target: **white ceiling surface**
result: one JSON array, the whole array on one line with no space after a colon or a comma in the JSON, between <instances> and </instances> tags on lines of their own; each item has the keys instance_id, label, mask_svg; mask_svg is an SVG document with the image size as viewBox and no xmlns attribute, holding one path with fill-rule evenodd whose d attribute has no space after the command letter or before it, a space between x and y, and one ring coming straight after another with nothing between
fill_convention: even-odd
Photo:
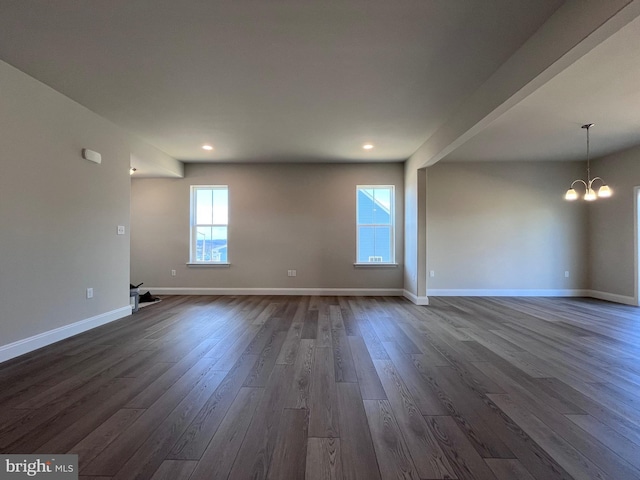
<instances>
[{"instance_id":1,"label":"white ceiling surface","mask_svg":"<svg viewBox=\"0 0 640 480\"><path fill-rule=\"evenodd\" d=\"M481 132L446 157L444 161L539 160L586 160L586 132L579 127L589 122L594 124L589 133L591 158L611 154L640 144L640 17L628 24L521 102L493 122Z\"/></svg>"},{"instance_id":2,"label":"white ceiling surface","mask_svg":"<svg viewBox=\"0 0 640 480\"><path fill-rule=\"evenodd\" d=\"M405 160L562 4L562 0L398 0L335 0L331 1L271 0L111 0L107 1L49 0L1 0L0 5L0 58L140 137L172 157L188 161L336 161ZM579 111L569 111L569 122L600 119ZM364 142L374 142L375 148L367 153L361 147ZM216 150L207 153L200 148L210 142ZM546 117L535 131L544 133Z\"/></svg>"}]
</instances>

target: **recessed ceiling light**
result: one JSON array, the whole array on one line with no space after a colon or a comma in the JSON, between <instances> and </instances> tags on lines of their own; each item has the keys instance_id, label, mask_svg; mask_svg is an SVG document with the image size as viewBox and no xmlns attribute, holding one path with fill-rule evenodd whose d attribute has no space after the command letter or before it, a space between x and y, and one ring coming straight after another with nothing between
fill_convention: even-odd
<instances>
[{"instance_id":1,"label":"recessed ceiling light","mask_svg":"<svg viewBox=\"0 0 640 480\"><path fill-rule=\"evenodd\" d=\"M210 145L206 144L202 146L202 149L209 151L213 150L213 147Z\"/></svg>"},{"instance_id":2,"label":"recessed ceiling light","mask_svg":"<svg viewBox=\"0 0 640 480\"><path fill-rule=\"evenodd\" d=\"M375 147L371 144L369 143L362 145L362 148L366 150L370 150L374 148Z\"/></svg>"}]
</instances>

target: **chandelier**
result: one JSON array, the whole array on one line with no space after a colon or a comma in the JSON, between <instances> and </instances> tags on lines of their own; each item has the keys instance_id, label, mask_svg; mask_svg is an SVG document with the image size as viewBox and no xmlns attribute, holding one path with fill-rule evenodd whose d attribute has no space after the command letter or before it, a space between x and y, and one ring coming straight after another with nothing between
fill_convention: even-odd
<instances>
[{"instance_id":1,"label":"chandelier","mask_svg":"<svg viewBox=\"0 0 640 480\"><path fill-rule=\"evenodd\" d=\"M590 165L589 134L589 130L594 124L583 124L581 128L586 129L587 135L587 181L580 179L574 180L571 185L569 190L566 193L564 198L569 201L573 201L578 199L578 194L574 187L575 183L582 183L585 187L585 193L583 197L584 201L595 201L598 197L603 198L609 197L612 195L612 191L605 183L601 177L590 178ZM602 184L599 189L595 190L591 187L596 180L599 180Z\"/></svg>"}]
</instances>

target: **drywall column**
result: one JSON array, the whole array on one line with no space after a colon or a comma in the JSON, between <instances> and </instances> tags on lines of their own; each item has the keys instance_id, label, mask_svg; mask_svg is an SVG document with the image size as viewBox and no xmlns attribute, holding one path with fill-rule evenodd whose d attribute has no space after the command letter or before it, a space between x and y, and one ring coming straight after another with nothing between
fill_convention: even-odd
<instances>
[{"instance_id":1,"label":"drywall column","mask_svg":"<svg viewBox=\"0 0 640 480\"><path fill-rule=\"evenodd\" d=\"M417 286L418 304L428 304L427 289L427 168L417 170L417 267Z\"/></svg>"},{"instance_id":2,"label":"drywall column","mask_svg":"<svg viewBox=\"0 0 640 480\"><path fill-rule=\"evenodd\" d=\"M416 304L427 305L428 301L426 293L426 169L416 169L415 162L410 159L405 164L405 243L404 274L404 296Z\"/></svg>"}]
</instances>

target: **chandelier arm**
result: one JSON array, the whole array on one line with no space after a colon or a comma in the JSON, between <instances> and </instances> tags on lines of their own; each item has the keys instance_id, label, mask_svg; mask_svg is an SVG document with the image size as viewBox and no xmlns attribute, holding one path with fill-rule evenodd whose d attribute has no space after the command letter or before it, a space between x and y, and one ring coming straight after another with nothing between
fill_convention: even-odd
<instances>
[{"instance_id":1,"label":"chandelier arm","mask_svg":"<svg viewBox=\"0 0 640 480\"><path fill-rule=\"evenodd\" d=\"M601 177L597 176L590 180L589 185L589 189L595 180L600 180L600 182L604 185L606 185L606 183Z\"/></svg>"},{"instance_id":2,"label":"chandelier arm","mask_svg":"<svg viewBox=\"0 0 640 480\"><path fill-rule=\"evenodd\" d=\"M591 183L587 184L584 180L578 179L573 181L570 187L571 188L578 182L582 183L585 187L585 191L586 190L590 189Z\"/></svg>"}]
</instances>

